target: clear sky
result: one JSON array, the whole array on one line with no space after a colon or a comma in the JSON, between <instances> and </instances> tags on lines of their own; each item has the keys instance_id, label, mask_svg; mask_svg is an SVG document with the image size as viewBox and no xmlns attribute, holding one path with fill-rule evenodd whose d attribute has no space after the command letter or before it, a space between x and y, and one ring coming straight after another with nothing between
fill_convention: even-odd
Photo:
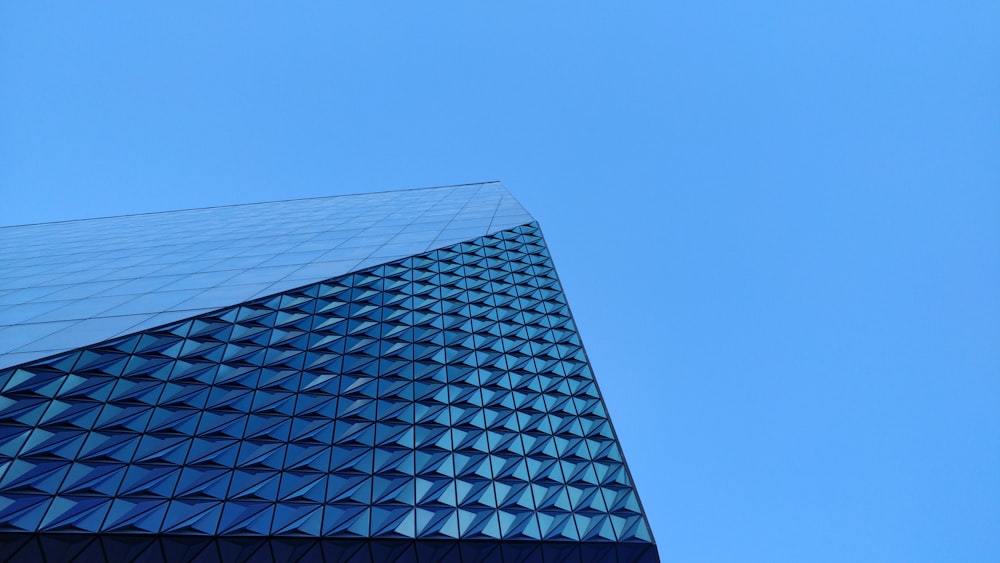
<instances>
[{"instance_id":1,"label":"clear sky","mask_svg":"<svg viewBox=\"0 0 1000 563\"><path fill-rule=\"evenodd\" d=\"M0 225L500 179L542 223L665 561L999 561L1000 543L1000 3L895 1L417 3L341 8L318 2L4 2L0 11Z\"/></svg>"}]
</instances>

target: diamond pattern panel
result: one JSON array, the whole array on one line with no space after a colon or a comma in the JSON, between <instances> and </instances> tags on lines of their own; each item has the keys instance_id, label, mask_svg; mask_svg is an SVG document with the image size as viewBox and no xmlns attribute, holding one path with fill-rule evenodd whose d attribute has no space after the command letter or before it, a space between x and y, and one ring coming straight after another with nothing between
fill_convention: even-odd
<instances>
[{"instance_id":1,"label":"diamond pattern panel","mask_svg":"<svg viewBox=\"0 0 1000 563\"><path fill-rule=\"evenodd\" d=\"M137 563L173 563L179 561L196 561L200 563L421 563L445 561L452 563L657 563L656 544L632 542L624 543L600 542L507 542L438 540L360 539L292 537L205 536L149 535L23 534L0 534L0 561L51 561Z\"/></svg>"},{"instance_id":2,"label":"diamond pattern panel","mask_svg":"<svg viewBox=\"0 0 1000 563\"><path fill-rule=\"evenodd\" d=\"M540 232L531 224L255 300L0 371L0 532L50 532L445 539L652 543L649 529Z\"/></svg>"}]
</instances>

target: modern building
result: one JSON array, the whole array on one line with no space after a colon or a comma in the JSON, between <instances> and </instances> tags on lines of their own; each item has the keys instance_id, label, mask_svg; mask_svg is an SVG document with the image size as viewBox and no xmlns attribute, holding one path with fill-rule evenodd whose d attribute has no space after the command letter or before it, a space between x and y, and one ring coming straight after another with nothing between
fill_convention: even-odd
<instances>
[{"instance_id":1,"label":"modern building","mask_svg":"<svg viewBox=\"0 0 1000 563\"><path fill-rule=\"evenodd\" d=\"M0 561L52 561L497 561L657 561L654 540L537 223L499 182L5 227L0 229Z\"/></svg>"}]
</instances>

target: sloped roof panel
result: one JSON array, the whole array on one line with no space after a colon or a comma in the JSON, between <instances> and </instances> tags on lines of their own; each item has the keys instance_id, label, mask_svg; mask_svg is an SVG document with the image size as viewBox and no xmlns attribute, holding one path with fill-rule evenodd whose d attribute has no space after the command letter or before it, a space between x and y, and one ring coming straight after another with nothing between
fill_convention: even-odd
<instances>
[{"instance_id":1,"label":"sloped roof panel","mask_svg":"<svg viewBox=\"0 0 1000 563\"><path fill-rule=\"evenodd\" d=\"M74 348L141 330L404 257L444 247L528 223L534 219L499 182L273 202L8 227L0 228L0 369Z\"/></svg>"}]
</instances>

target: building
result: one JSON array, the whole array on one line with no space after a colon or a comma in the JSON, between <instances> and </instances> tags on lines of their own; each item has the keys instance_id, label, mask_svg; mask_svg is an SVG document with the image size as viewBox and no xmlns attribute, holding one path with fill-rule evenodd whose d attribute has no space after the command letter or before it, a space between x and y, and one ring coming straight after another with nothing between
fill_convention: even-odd
<instances>
[{"instance_id":1,"label":"building","mask_svg":"<svg viewBox=\"0 0 1000 563\"><path fill-rule=\"evenodd\" d=\"M479 184L189 210L0 228L0 560L285 561L657 561L655 544L537 223L499 183Z\"/></svg>"}]
</instances>

